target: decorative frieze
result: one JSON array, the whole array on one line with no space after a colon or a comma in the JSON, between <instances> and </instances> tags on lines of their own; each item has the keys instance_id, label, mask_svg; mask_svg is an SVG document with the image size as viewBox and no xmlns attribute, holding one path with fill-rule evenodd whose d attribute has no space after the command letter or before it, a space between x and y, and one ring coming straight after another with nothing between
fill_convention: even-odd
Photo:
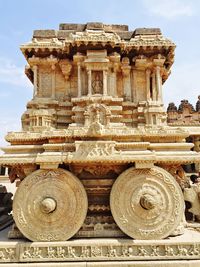
<instances>
[{"instance_id":1,"label":"decorative frieze","mask_svg":"<svg viewBox=\"0 0 200 267\"><path fill-rule=\"evenodd\" d=\"M115 261L134 261L153 260L172 260L187 259L185 260L199 259L200 251L200 243L196 242L173 243L168 241L166 242L158 242L154 241L150 243L132 242L125 239L119 239L120 243L116 241L110 241L106 244L99 239L98 244L94 242L88 242L85 244L80 240L78 245L77 240L65 242L60 242L56 244L44 243L18 243L14 245L7 244L2 247L0 242L0 263L13 262L56 262L87 261L100 261L104 260Z\"/></svg>"},{"instance_id":2,"label":"decorative frieze","mask_svg":"<svg viewBox=\"0 0 200 267\"><path fill-rule=\"evenodd\" d=\"M17 245L13 245L9 244L8 245L2 244L0 241L0 263L7 262L17 262L19 258L19 249Z\"/></svg>"}]
</instances>

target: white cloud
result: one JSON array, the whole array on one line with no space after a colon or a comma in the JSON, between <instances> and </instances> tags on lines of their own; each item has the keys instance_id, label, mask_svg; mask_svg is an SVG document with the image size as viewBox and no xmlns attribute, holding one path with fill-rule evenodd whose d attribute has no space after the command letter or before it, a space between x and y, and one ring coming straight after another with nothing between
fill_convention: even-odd
<instances>
[{"instance_id":1,"label":"white cloud","mask_svg":"<svg viewBox=\"0 0 200 267\"><path fill-rule=\"evenodd\" d=\"M5 118L0 118L0 148L3 147L5 147L9 144L5 141L5 137L8 132L15 131L20 131L21 127L21 125L20 118L8 117L3 117ZM0 154L4 153L0 149Z\"/></svg>"},{"instance_id":2,"label":"white cloud","mask_svg":"<svg viewBox=\"0 0 200 267\"><path fill-rule=\"evenodd\" d=\"M152 14L155 15L169 19L173 19L182 16L192 16L195 12L195 10L191 3L191 1L181 0L143 0L143 4L148 11Z\"/></svg>"},{"instance_id":3,"label":"white cloud","mask_svg":"<svg viewBox=\"0 0 200 267\"><path fill-rule=\"evenodd\" d=\"M0 57L0 99L11 97L13 101L15 97L12 91L7 89L9 88L6 86L4 88L4 85L13 85L15 87L19 87L24 88L31 87L32 85L24 73L24 67L19 66L15 64L12 60ZM18 131L21 129L21 125L20 116L16 115L17 116L9 115L4 115L0 114L0 147L3 147L8 145L8 144L5 140L5 135L10 131ZM0 149L0 154L2 154L1 150ZM20 100L18 99L18 101L22 101ZM15 108L13 105L13 109Z\"/></svg>"},{"instance_id":4,"label":"white cloud","mask_svg":"<svg viewBox=\"0 0 200 267\"><path fill-rule=\"evenodd\" d=\"M16 65L9 59L4 58L0 58L0 83L8 84L23 87L30 87L31 85L31 84L28 79L25 75L24 72L24 68Z\"/></svg>"}]
</instances>

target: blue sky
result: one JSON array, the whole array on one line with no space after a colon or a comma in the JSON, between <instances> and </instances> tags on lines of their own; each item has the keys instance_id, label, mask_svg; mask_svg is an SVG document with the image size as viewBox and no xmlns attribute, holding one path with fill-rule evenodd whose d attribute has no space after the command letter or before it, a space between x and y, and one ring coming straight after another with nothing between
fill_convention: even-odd
<instances>
[{"instance_id":1,"label":"blue sky","mask_svg":"<svg viewBox=\"0 0 200 267\"><path fill-rule=\"evenodd\" d=\"M106 0L97 1L95 0L28 0L0 0L0 9L1 13L0 20L0 98L1 102L0 109L0 146L5 145L4 136L7 131L20 130L20 122L21 114L24 112L27 101L32 98L32 86L24 74L24 67L26 62L19 48L20 44L30 41L34 29L58 29L59 23L67 22L78 23L84 23L92 21L100 21L105 23L128 24L130 30L140 27L160 27L164 35L174 41L177 45L174 66L173 66L171 75L163 87L164 91L164 102L167 103L172 101L179 105L180 100L184 98L188 99L192 104L196 103L197 97L200 92L200 87L199 83L200 75L200 0Z\"/></svg>"}]
</instances>

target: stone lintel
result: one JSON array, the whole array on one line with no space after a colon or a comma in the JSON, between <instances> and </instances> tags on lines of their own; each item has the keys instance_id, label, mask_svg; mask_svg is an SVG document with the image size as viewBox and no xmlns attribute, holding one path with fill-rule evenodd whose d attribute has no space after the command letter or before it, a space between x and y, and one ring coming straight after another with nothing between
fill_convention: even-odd
<instances>
[{"instance_id":1,"label":"stone lintel","mask_svg":"<svg viewBox=\"0 0 200 267\"><path fill-rule=\"evenodd\" d=\"M135 168L140 169L150 168L154 167L154 162L152 161L138 162L140 161L137 162L136 160L135 164Z\"/></svg>"},{"instance_id":2,"label":"stone lintel","mask_svg":"<svg viewBox=\"0 0 200 267\"><path fill-rule=\"evenodd\" d=\"M57 163L49 163L45 162L47 163L40 163L40 169L57 169L59 165L59 163L55 162Z\"/></svg>"}]
</instances>

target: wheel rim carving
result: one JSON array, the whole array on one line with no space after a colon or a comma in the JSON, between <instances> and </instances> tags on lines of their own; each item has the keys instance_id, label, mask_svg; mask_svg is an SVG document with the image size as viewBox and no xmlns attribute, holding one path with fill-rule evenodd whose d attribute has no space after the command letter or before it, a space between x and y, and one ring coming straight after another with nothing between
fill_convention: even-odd
<instances>
[{"instance_id":1,"label":"wheel rim carving","mask_svg":"<svg viewBox=\"0 0 200 267\"><path fill-rule=\"evenodd\" d=\"M37 170L25 178L20 185L15 195L13 203L13 216L17 226L24 236L33 241L59 241L66 240L73 236L81 227L86 217L88 204L87 197L84 187L77 177L76 177L71 173L62 169L58 169L54 170Z\"/></svg>"},{"instance_id":2,"label":"wheel rim carving","mask_svg":"<svg viewBox=\"0 0 200 267\"><path fill-rule=\"evenodd\" d=\"M167 237L175 230L182 220L184 211L184 202L182 192L179 186L171 174L159 167L155 167L150 169L137 169L131 168L122 173L117 179L112 187L110 199L111 212L117 224L121 230L129 236L136 239L161 239Z\"/></svg>"}]
</instances>

